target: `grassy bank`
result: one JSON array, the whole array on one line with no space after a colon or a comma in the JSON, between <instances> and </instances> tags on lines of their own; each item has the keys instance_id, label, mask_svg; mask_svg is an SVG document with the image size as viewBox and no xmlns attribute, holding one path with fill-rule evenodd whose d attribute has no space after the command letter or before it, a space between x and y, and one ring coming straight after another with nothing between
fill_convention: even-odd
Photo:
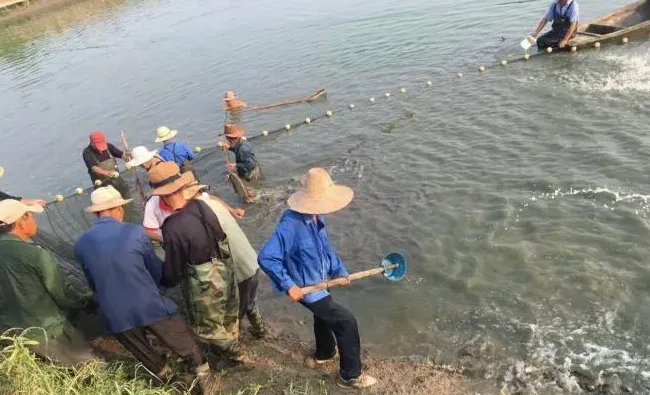
<instances>
[{"instance_id":1,"label":"grassy bank","mask_svg":"<svg viewBox=\"0 0 650 395\"><path fill-rule=\"evenodd\" d=\"M184 381L163 383L156 379L143 367L135 362L124 349L112 349L111 353L122 357L120 362L91 361L73 368L66 368L35 358L28 349L36 343L24 337L24 333L15 330L7 332L1 337L4 347L0 352L0 394L61 395L129 395L133 394L150 395L188 395L195 393L194 384L187 376ZM309 351L305 344L290 335L280 334L259 342L246 341L246 362L243 366L225 368L214 364L221 373L223 395L259 395L263 394L314 395L349 394L349 390L342 390L335 385L336 364L317 368L305 366L304 355ZM433 393L443 395L467 394L462 377L439 369L429 364L366 358L366 370L380 379L380 384L367 392L381 394L412 394ZM106 338L92 344L100 348L115 348L115 341Z\"/></svg>"}]
</instances>

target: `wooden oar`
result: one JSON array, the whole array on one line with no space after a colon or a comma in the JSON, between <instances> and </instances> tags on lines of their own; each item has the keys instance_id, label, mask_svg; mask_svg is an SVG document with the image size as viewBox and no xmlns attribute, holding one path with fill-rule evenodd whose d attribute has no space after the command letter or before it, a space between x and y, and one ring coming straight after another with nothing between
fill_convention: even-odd
<instances>
[{"instance_id":1,"label":"wooden oar","mask_svg":"<svg viewBox=\"0 0 650 395\"><path fill-rule=\"evenodd\" d=\"M364 278L380 274L384 274L385 277L392 281L399 281L405 276L407 269L407 263L405 258L399 253L389 253L380 263L380 267L359 272L354 273L345 278L339 278L323 282L313 285L301 288L304 295L307 294L326 289L343 286L348 284L348 280L351 282Z\"/></svg>"},{"instance_id":2,"label":"wooden oar","mask_svg":"<svg viewBox=\"0 0 650 395\"><path fill-rule=\"evenodd\" d=\"M274 108L306 102L308 103L316 100L322 96L326 93L325 89L321 89L309 96L297 99L293 99L270 104L264 105L255 106L242 109L239 111L246 112L251 111L264 110Z\"/></svg>"}]
</instances>

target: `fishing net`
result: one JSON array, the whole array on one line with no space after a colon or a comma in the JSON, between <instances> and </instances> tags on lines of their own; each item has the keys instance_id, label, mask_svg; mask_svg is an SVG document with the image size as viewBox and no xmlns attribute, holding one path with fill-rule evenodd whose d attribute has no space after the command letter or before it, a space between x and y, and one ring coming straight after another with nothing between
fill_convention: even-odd
<instances>
[{"instance_id":1,"label":"fishing net","mask_svg":"<svg viewBox=\"0 0 650 395\"><path fill-rule=\"evenodd\" d=\"M70 292L77 295L87 295L91 293L81 269L76 262L73 247L75 242L82 233L92 226L96 219L94 215L85 211L86 207L90 206L90 195L95 188L91 186L66 196L59 195L55 201L48 203L43 214L38 216L39 231L33 242L51 252L63 275ZM257 145L263 138L287 131L287 123L292 130L326 116L327 103L323 94L315 103L302 104L300 109L282 108L257 112L246 112L239 114L228 114L224 120L241 123L248 131L248 140ZM217 147L218 136L210 136L212 146L198 150L197 158L192 161L192 168L202 184L223 188L228 179L224 165L226 156L221 148ZM145 203L150 195L147 173L142 169L121 170L120 175L125 182L127 190L121 190L122 194L134 198L133 202L125 207L125 222L142 223ZM278 124L277 118L293 120L267 130L263 125ZM296 117L296 112L314 114L309 120L300 119ZM85 182L90 183L89 177Z\"/></svg>"}]
</instances>

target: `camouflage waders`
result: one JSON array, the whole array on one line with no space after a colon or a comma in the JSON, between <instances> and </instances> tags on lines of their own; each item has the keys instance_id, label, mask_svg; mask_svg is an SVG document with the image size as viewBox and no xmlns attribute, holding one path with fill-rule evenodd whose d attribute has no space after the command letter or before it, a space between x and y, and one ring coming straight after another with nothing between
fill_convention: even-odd
<instances>
[{"instance_id":1,"label":"camouflage waders","mask_svg":"<svg viewBox=\"0 0 650 395\"><path fill-rule=\"evenodd\" d=\"M218 244L219 248L229 258L225 259L212 258L212 260L198 265L187 265L187 275L183 285L189 321L200 340L216 347L223 352L232 352L237 348L238 340L238 330L239 302L236 282L227 240Z\"/></svg>"}]
</instances>

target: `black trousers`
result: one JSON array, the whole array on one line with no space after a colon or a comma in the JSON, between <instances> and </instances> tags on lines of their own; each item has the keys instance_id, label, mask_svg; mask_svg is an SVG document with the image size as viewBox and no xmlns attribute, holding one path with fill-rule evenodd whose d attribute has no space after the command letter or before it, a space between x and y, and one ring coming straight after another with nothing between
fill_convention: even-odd
<instances>
[{"instance_id":1,"label":"black trousers","mask_svg":"<svg viewBox=\"0 0 650 395\"><path fill-rule=\"evenodd\" d=\"M313 313L314 323L314 330L316 345L316 351L315 358L320 359L329 359L335 355L337 344L340 356L340 374L343 379L348 380L358 378L361 373L360 338L356 319L352 313L341 305L333 301L330 295L313 303L301 303Z\"/></svg>"},{"instance_id":2,"label":"black trousers","mask_svg":"<svg viewBox=\"0 0 650 395\"><path fill-rule=\"evenodd\" d=\"M539 50L545 50L549 47L554 49L558 48L559 43L563 40L567 32L566 30L551 30L537 39L537 45Z\"/></svg>"},{"instance_id":3,"label":"black trousers","mask_svg":"<svg viewBox=\"0 0 650 395\"><path fill-rule=\"evenodd\" d=\"M259 284L259 268L254 275L248 279L243 281L238 284L239 298L239 316L240 320L248 313L253 312L256 308L256 296Z\"/></svg>"},{"instance_id":4,"label":"black trousers","mask_svg":"<svg viewBox=\"0 0 650 395\"><path fill-rule=\"evenodd\" d=\"M185 321L176 315L157 322L148 326L135 328L126 331L115 335L118 341L130 352L148 369L155 374L160 373L166 365L167 361L165 356L159 354L152 346L147 338L147 332L153 334L167 347L179 356L197 366L204 364L205 360L203 356L202 349L194 334Z\"/></svg>"}]
</instances>

